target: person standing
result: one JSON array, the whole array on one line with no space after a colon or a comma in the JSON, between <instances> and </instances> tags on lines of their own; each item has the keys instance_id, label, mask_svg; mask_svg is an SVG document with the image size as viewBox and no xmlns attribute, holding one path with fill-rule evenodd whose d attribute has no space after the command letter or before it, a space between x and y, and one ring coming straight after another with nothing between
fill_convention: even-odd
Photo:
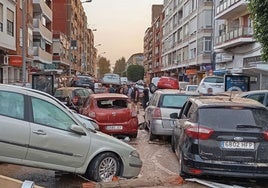
<instances>
[{"instance_id":1,"label":"person standing","mask_svg":"<svg viewBox=\"0 0 268 188\"><path fill-rule=\"evenodd\" d=\"M149 89L147 84L145 82L144 87L142 98L142 104L144 111L147 106L148 100L149 102Z\"/></svg>"}]
</instances>

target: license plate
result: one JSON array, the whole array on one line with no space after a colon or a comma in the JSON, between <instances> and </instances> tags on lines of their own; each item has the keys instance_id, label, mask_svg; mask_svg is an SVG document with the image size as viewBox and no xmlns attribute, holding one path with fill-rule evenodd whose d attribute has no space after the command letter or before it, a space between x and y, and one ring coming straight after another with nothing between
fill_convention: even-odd
<instances>
[{"instance_id":1,"label":"license plate","mask_svg":"<svg viewBox=\"0 0 268 188\"><path fill-rule=\"evenodd\" d=\"M222 148L227 149L246 149L253 150L254 148L254 142L244 142L228 141L222 141L221 144Z\"/></svg>"},{"instance_id":2,"label":"license plate","mask_svg":"<svg viewBox=\"0 0 268 188\"><path fill-rule=\"evenodd\" d=\"M106 129L109 130L122 130L123 128L123 126L106 126Z\"/></svg>"}]
</instances>

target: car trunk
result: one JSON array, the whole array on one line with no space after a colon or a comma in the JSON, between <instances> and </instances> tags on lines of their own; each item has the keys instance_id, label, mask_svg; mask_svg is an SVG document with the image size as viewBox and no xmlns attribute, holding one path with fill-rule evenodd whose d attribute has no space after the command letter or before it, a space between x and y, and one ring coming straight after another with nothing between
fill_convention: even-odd
<instances>
[{"instance_id":1,"label":"car trunk","mask_svg":"<svg viewBox=\"0 0 268 188\"><path fill-rule=\"evenodd\" d=\"M130 120L132 117L131 108L130 110L127 106L127 102L126 100L118 99L120 100L106 101L105 100L99 101L97 102L98 108L98 110L96 110L96 115L97 119L96 120L101 123L106 123L106 122L110 124L117 123L124 123Z\"/></svg>"},{"instance_id":2,"label":"car trunk","mask_svg":"<svg viewBox=\"0 0 268 188\"><path fill-rule=\"evenodd\" d=\"M267 128L259 122L255 122L252 111L248 109L241 110L239 109L213 109L200 110L200 120L198 126L201 131L211 129L215 132L207 139L198 139L199 153L202 159L207 160L229 161L244 162L268 162L266 157L268 153L268 142L264 140L264 130L267 130Z\"/></svg>"}]
</instances>

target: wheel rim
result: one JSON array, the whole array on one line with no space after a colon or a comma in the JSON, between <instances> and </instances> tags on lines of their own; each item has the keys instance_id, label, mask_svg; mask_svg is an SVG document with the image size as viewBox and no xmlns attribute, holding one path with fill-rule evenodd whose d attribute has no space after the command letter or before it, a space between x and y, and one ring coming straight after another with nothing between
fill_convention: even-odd
<instances>
[{"instance_id":1,"label":"wheel rim","mask_svg":"<svg viewBox=\"0 0 268 188\"><path fill-rule=\"evenodd\" d=\"M102 180L108 182L106 181L111 181L114 176L116 175L118 166L117 165L117 161L112 157L108 157L104 159L103 159L99 166L99 175Z\"/></svg>"}]
</instances>

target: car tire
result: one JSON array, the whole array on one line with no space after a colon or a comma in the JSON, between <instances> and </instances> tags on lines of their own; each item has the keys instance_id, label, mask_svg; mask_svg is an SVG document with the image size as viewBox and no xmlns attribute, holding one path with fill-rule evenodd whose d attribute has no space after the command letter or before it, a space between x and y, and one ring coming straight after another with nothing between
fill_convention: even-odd
<instances>
[{"instance_id":1,"label":"car tire","mask_svg":"<svg viewBox=\"0 0 268 188\"><path fill-rule=\"evenodd\" d=\"M118 176L120 171L120 163L118 157L114 154L110 152L106 152L99 155L93 159L88 168L86 173L86 177L96 182L107 182L112 181L113 177Z\"/></svg>"},{"instance_id":2,"label":"car tire","mask_svg":"<svg viewBox=\"0 0 268 188\"><path fill-rule=\"evenodd\" d=\"M137 138L138 132L129 136L132 138Z\"/></svg>"},{"instance_id":3,"label":"car tire","mask_svg":"<svg viewBox=\"0 0 268 188\"><path fill-rule=\"evenodd\" d=\"M179 159L180 170L179 175L183 178L188 178L191 176L189 175L186 173L185 173L183 169L184 169L183 166L182 158L183 156L183 152L181 151L180 150Z\"/></svg>"},{"instance_id":4,"label":"car tire","mask_svg":"<svg viewBox=\"0 0 268 188\"><path fill-rule=\"evenodd\" d=\"M156 137L156 135L152 134L151 127L149 130L149 141L151 141L155 139Z\"/></svg>"},{"instance_id":5,"label":"car tire","mask_svg":"<svg viewBox=\"0 0 268 188\"><path fill-rule=\"evenodd\" d=\"M173 153L175 153L175 139L173 135L171 137L171 148Z\"/></svg>"}]
</instances>

